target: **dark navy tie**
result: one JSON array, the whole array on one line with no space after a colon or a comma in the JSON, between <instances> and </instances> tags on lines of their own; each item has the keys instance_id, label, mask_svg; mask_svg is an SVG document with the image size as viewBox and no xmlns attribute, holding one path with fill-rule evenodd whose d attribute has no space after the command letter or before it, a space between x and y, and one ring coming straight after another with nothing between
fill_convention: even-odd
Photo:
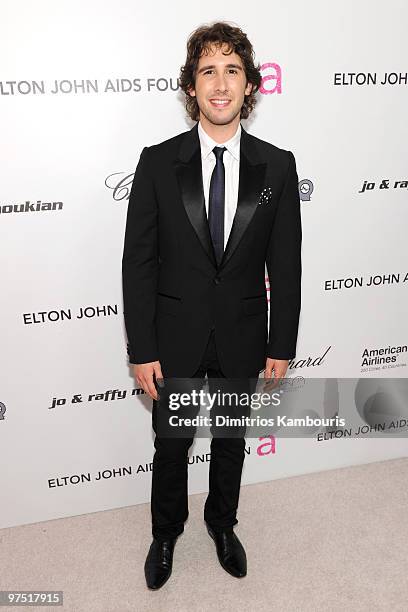
<instances>
[{"instance_id":1,"label":"dark navy tie","mask_svg":"<svg viewBox=\"0 0 408 612\"><path fill-rule=\"evenodd\" d=\"M223 160L223 155L226 150L226 147L214 147L213 151L216 158L216 163L211 178L209 194L209 212L208 216L209 226L217 262L219 267L224 251L224 219L225 197L225 170Z\"/></svg>"}]
</instances>

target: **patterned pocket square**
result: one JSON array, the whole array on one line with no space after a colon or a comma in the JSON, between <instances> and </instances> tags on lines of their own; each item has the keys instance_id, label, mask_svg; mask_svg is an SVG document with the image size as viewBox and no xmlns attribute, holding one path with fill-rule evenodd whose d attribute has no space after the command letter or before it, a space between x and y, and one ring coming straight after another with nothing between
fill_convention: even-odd
<instances>
[{"instance_id":1,"label":"patterned pocket square","mask_svg":"<svg viewBox=\"0 0 408 612\"><path fill-rule=\"evenodd\" d=\"M261 192L258 204L259 205L268 203L272 195L272 188L270 187L265 187Z\"/></svg>"}]
</instances>

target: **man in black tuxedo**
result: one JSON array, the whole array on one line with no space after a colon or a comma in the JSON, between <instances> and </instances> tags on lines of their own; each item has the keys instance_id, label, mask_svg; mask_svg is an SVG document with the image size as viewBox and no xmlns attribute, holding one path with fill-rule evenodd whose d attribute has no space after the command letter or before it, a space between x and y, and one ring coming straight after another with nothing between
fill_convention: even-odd
<instances>
[{"instance_id":1,"label":"man in black tuxedo","mask_svg":"<svg viewBox=\"0 0 408 612\"><path fill-rule=\"evenodd\" d=\"M154 146L144 147L136 169L128 206L122 267L125 324L128 338L128 352L137 382L153 400L153 427L156 433L153 465L151 505L153 538L145 564L147 587L159 589L171 575L174 545L188 515L187 494L187 455L193 439L157 436L157 379L173 377L257 377L264 368L266 377L279 379L285 376L289 360L295 356L301 300L301 222L297 172L294 154L248 134L239 122L252 111L261 79L259 68L254 65L252 46L243 31L224 22L198 28L188 39L186 62L181 71L181 86L186 95L186 108L191 118L197 122L192 129ZM204 510L204 517L209 534L214 540L222 568L237 577L245 576L247 571L245 550L234 531L245 447L245 438L212 438L209 491ZM265 285L265 261L270 285L269 336L267 326L268 304Z\"/></svg>"}]
</instances>

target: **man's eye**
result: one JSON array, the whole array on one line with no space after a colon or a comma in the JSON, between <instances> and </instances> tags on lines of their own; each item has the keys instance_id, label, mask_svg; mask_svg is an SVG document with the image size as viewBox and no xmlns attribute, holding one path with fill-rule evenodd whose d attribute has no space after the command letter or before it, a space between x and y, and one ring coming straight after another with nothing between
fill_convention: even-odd
<instances>
[{"instance_id":1,"label":"man's eye","mask_svg":"<svg viewBox=\"0 0 408 612\"><path fill-rule=\"evenodd\" d=\"M235 69L229 69L230 72L236 74L237 74L237 70Z\"/></svg>"},{"instance_id":2,"label":"man's eye","mask_svg":"<svg viewBox=\"0 0 408 612\"><path fill-rule=\"evenodd\" d=\"M207 70L203 73L205 74L209 74L213 71L211 70Z\"/></svg>"}]
</instances>

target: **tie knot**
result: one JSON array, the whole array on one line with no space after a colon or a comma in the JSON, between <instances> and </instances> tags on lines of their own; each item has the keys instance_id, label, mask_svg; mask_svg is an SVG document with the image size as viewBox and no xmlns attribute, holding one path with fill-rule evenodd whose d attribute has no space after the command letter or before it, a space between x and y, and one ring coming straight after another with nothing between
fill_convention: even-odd
<instances>
[{"instance_id":1,"label":"tie knot","mask_svg":"<svg viewBox=\"0 0 408 612\"><path fill-rule=\"evenodd\" d=\"M223 155L226 150L226 147L223 147L217 146L213 148L213 151L216 158L216 162L218 163L218 162L222 161Z\"/></svg>"}]
</instances>

